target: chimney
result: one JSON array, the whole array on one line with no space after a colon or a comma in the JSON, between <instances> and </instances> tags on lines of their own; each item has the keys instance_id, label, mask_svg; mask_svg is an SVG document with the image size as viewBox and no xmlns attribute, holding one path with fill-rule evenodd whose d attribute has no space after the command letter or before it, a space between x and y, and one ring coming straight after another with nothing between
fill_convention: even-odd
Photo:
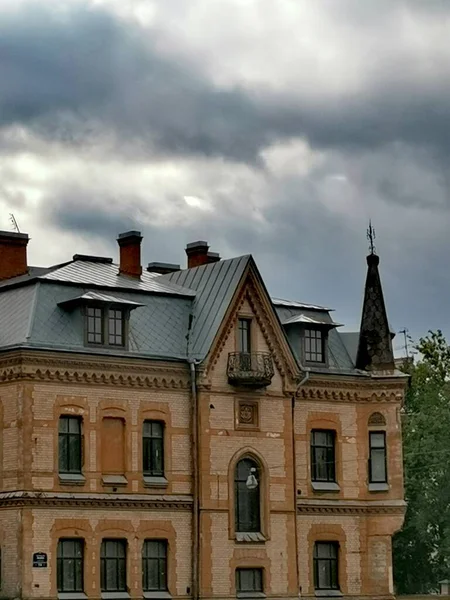
<instances>
[{"instance_id":1,"label":"chimney","mask_svg":"<svg viewBox=\"0 0 450 600\"><path fill-rule=\"evenodd\" d=\"M141 232L133 230L119 234L118 239L117 239L120 249L120 257L119 274L126 275L137 278L140 278L142 273L141 258L141 245L142 239Z\"/></svg>"},{"instance_id":2,"label":"chimney","mask_svg":"<svg viewBox=\"0 0 450 600\"><path fill-rule=\"evenodd\" d=\"M0 281L28 273L27 258L27 246L29 239L28 234L3 231L0 231Z\"/></svg>"},{"instance_id":3,"label":"chimney","mask_svg":"<svg viewBox=\"0 0 450 600\"><path fill-rule=\"evenodd\" d=\"M161 275L172 273L180 270L180 264L176 264L159 262L152 262L148 264L147 271L151 273L163 274Z\"/></svg>"},{"instance_id":4,"label":"chimney","mask_svg":"<svg viewBox=\"0 0 450 600\"><path fill-rule=\"evenodd\" d=\"M208 264L213 263L220 261L220 255L215 252L210 252L208 244L206 241L197 241L192 243L187 244L186 248L186 252L188 259L188 268L191 268Z\"/></svg>"},{"instance_id":5,"label":"chimney","mask_svg":"<svg viewBox=\"0 0 450 600\"><path fill-rule=\"evenodd\" d=\"M208 264L208 253L209 247L207 241L197 241L187 244L187 245L185 250L188 258L188 268L191 268L203 265Z\"/></svg>"},{"instance_id":6,"label":"chimney","mask_svg":"<svg viewBox=\"0 0 450 600\"><path fill-rule=\"evenodd\" d=\"M213 252L208 252L207 255L207 260L208 264L210 263L214 263L220 261L220 257L219 253Z\"/></svg>"}]
</instances>

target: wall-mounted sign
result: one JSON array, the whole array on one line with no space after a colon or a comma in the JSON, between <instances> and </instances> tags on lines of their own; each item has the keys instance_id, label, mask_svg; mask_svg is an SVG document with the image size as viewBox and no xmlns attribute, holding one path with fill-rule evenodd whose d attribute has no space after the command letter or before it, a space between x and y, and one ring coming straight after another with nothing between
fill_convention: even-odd
<instances>
[{"instance_id":1,"label":"wall-mounted sign","mask_svg":"<svg viewBox=\"0 0 450 600\"><path fill-rule=\"evenodd\" d=\"M38 552L33 554L33 567L36 568L45 568L48 566L47 561L47 554L42 552Z\"/></svg>"}]
</instances>

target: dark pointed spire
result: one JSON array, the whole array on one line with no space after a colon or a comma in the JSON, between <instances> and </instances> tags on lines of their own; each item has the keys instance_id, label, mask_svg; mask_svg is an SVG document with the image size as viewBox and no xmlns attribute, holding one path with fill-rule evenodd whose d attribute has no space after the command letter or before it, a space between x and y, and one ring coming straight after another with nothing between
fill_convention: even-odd
<instances>
[{"instance_id":1,"label":"dark pointed spire","mask_svg":"<svg viewBox=\"0 0 450 600\"><path fill-rule=\"evenodd\" d=\"M369 249L370 253L367 257L368 268L366 281L356 364L357 368L375 371L394 370L394 359L392 345L392 337L390 332L378 267L379 263L379 258L375 253L374 239L376 234L370 221L367 234L369 241Z\"/></svg>"}]
</instances>

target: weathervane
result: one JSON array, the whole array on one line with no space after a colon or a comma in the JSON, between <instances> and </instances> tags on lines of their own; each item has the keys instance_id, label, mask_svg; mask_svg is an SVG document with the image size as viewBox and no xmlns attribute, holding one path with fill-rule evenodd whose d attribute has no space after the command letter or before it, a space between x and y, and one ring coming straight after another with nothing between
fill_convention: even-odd
<instances>
[{"instance_id":1,"label":"weathervane","mask_svg":"<svg viewBox=\"0 0 450 600\"><path fill-rule=\"evenodd\" d=\"M369 250L372 255L376 253L376 248L374 244L374 241L376 237L375 229L372 225L371 220L369 220L369 226L367 230L367 238L369 242Z\"/></svg>"}]
</instances>

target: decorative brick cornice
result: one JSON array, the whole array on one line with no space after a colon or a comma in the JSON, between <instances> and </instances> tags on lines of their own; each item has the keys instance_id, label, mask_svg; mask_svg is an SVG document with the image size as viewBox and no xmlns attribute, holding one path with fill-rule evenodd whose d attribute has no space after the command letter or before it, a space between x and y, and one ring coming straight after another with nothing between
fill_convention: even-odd
<instances>
[{"instance_id":1,"label":"decorative brick cornice","mask_svg":"<svg viewBox=\"0 0 450 600\"><path fill-rule=\"evenodd\" d=\"M396 504L377 504L373 503L333 504L324 501L315 503L308 504L297 502L297 514L304 514L339 515L389 515L404 516L406 509L406 503Z\"/></svg>"},{"instance_id":2,"label":"decorative brick cornice","mask_svg":"<svg viewBox=\"0 0 450 600\"><path fill-rule=\"evenodd\" d=\"M310 384L299 389L297 395L301 400L341 402L368 403L402 403L403 399L403 389L397 385L392 387L388 385L384 386L374 386L370 379L359 383L348 382L330 381L324 382L323 387L318 385Z\"/></svg>"},{"instance_id":3,"label":"decorative brick cornice","mask_svg":"<svg viewBox=\"0 0 450 600\"><path fill-rule=\"evenodd\" d=\"M39 352L16 351L0 356L0 382L5 382L22 380L27 381L50 381L125 387L171 389L188 389L190 385L188 367L169 364L159 365L150 361L146 364L143 360L131 358L125 361L118 359L105 360L104 357L95 357L91 355L73 355Z\"/></svg>"},{"instance_id":4,"label":"decorative brick cornice","mask_svg":"<svg viewBox=\"0 0 450 600\"><path fill-rule=\"evenodd\" d=\"M0 493L0 508L23 507L32 507L41 508L56 507L63 508L67 507L128 509L136 510L140 509L147 510L171 510L192 511L192 499L188 497L147 495L149 496L126 494L88 494L76 493L70 494L46 492L8 492Z\"/></svg>"}]
</instances>

